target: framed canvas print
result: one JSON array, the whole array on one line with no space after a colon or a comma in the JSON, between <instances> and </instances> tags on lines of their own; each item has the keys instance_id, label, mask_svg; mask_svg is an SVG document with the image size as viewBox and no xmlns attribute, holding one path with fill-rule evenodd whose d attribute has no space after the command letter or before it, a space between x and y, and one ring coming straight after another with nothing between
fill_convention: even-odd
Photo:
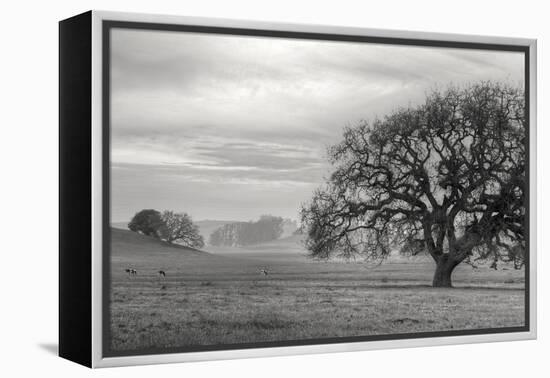
<instances>
[{"instance_id":1,"label":"framed canvas print","mask_svg":"<svg viewBox=\"0 0 550 378\"><path fill-rule=\"evenodd\" d=\"M527 339L536 338L536 126L536 40L443 34L89 11L60 22L60 356L91 367L125 365Z\"/></svg>"}]
</instances>

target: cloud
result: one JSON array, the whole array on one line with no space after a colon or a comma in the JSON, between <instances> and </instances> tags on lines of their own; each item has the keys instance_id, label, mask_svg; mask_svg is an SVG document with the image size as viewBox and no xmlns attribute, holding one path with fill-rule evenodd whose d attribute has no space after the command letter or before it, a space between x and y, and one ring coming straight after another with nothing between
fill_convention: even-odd
<instances>
[{"instance_id":1,"label":"cloud","mask_svg":"<svg viewBox=\"0 0 550 378\"><path fill-rule=\"evenodd\" d=\"M134 143L130 143L127 148L119 148L113 152L113 161L118 163L120 167L127 167L131 165L152 166L158 166L170 174L185 175L189 180L209 181L215 183L229 180L238 181L257 182L261 180L272 183L276 181L318 183L326 172L328 167L326 160L321 158L322 154L318 151L322 146L309 147L304 145L288 145L273 143L260 143L248 140L228 141L224 138L203 137L199 139L191 140L172 141L175 146L168 142L159 142L158 137L146 146L140 145L136 147Z\"/></svg>"},{"instance_id":2,"label":"cloud","mask_svg":"<svg viewBox=\"0 0 550 378\"><path fill-rule=\"evenodd\" d=\"M127 208L152 199L144 197L165 196L167 204L182 197L152 184L145 171L177 192L170 182L189 182L216 206L230 209L213 195L220 187L233 188L233 212L238 212L246 197L252 202L247 206L258 211L266 202L295 204L298 199L307 199L315 183L319 184L329 168L325 156L326 146L338 141L344 126L385 114L399 106L415 105L423 101L427 90L451 84L459 85L484 80L496 80L522 84L523 58L519 53L491 51L321 41L157 31L114 29L112 33L111 102L113 181L119 200L127 205L115 204L120 215L130 212ZM130 205L124 190L142 193ZM197 203L203 203L195 194L187 193ZM216 218L215 209L205 217ZM135 190L140 186L150 188L143 191ZM238 219L238 213L228 218ZM258 188L265 194L257 195Z\"/></svg>"}]
</instances>

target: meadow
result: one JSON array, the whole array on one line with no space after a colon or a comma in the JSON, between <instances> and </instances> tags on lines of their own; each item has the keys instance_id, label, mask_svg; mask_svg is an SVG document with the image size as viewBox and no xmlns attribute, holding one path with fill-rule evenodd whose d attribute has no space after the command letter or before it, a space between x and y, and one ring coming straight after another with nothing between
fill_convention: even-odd
<instances>
[{"instance_id":1,"label":"meadow","mask_svg":"<svg viewBox=\"0 0 550 378\"><path fill-rule=\"evenodd\" d=\"M111 274L111 348L115 351L125 351L188 346L230 344L408 333L416 332L477 329L522 326L524 322L524 271L507 267L496 271L485 266L475 269L466 265L457 267L453 275L454 289L430 288L434 267L432 262L424 258L408 259L394 258L380 265L372 265L360 262L324 262L308 259L297 237L289 237L269 243L243 248L204 248L207 252L172 246L126 230L112 229ZM123 271L130 266L139 273L133 277ZM266 277L258 272L266 267L269 273ZM166 277L158 277L158 270L166 271Z\"/></svg>"}]
</instances>

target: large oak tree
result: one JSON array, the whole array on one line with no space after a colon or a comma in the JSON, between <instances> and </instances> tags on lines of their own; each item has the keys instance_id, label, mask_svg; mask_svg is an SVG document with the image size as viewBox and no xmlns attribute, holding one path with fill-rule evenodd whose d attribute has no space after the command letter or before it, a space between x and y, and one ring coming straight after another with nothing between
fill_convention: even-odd
<instances>
[{"instance_id":1,"label":"large oak tree","mask_svg":"<svg viewBox=\"0 0 550 378\"><path fill-rule=\"evenodd\" d=\"M315 192L311 201L301 208L302 223L307 233L306 246L313 257L326 258L336 255L347 257L363 256L367 259L383 259L396 249L408 254L428 253L436 263L433 287L451 287L452 270L461 262L474 263L479 260L489 260L495 268L498 261L512 261L518 269L524 264L526 232L526 133L525 102L523 90L505 85L485 82L464 88L452 87L444 91L435 91L428 95L424 104L416 107L402 108L381 119L345 128L342 142L329 148L329 157L334 169L325 186Z\"/></svg>"}]
</instances>

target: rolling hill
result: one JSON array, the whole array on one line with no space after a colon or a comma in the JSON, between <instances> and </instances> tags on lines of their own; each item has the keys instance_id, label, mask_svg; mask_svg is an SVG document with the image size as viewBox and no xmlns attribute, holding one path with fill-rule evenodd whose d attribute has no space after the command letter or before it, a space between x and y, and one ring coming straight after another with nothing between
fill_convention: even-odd
<instances>
[{"instance_id":1,"label":"rolling hill","mask_svg":"<svg viewBox=\"0 0 550 378\"><path fill-rule=\"evenodd\" d=\"M208 253L200 250L175 244L171 244L151 237L126 230L115 228L111 228L111 241L112 255L114 256L130 254L134 256L143 254L152 255L163 254L167 253L171 254L178 253L189 256L208 255Z\"/></svg>"},{"instance_id":2,"label":"rolling hill","mask_svg":"<svg viewBox=\"0 0 550 378\"><path fill-rule=\"evenodd\" d=\"M127 221L125 222L112 222L111 225L112 228L120 229L124 230L128 230L128 223Z\"/></svg>"}]
</instances>

